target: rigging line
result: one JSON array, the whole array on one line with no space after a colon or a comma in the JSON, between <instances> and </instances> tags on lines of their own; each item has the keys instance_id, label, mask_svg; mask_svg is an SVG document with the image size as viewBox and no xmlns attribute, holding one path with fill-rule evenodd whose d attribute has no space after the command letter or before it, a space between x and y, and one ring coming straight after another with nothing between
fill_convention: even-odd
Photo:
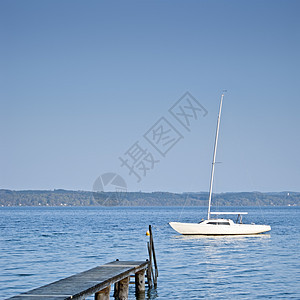
<instances>
[{"instance_id":1,"label":"rigging line","mask_svg":"<svg viewBox=\"0 0 300 300\"><path fill-rule=\"evenodd\" d=\"M183 205L179 216L179 220L181 220L182 214L185 208L186 204L189 199L189 193L187 193L187 195L185 199L184 205Z\"/></svg>"},{"instance_id":2,"label":"rigging line","mask_svg":"<svg viewBox=\"0 0 300 300\"><path fill-rule=\"evenodd\" d=\"M212 194L212 199L214 199L215 204L214 206L216 210L216 211L220 211L220 202L219 198L216 194L218 193L219 189L218 182L219 184L218 175L215 175L214 182L214 186Z\"/></svg>"},{"instance_id":3,"label":"rigging line","mask_svg":"<svg viewBox=\"0 0 300 300\"><path fill-rule=\"evenodd\" d=\"M184 204L182 207L179 217L179 221L181 220L183 212L187 204L188 200L190 200L190 192L189 192L185 194L187 195L186 196ZM189 190L191 190L192 184L190 180L189 183Z\"/></svg>"}]
</instances>

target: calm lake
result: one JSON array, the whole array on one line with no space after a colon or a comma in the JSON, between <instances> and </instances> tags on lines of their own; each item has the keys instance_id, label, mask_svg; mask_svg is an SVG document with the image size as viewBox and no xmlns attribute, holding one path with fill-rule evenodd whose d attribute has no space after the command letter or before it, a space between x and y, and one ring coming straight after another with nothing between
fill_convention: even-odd
<instances>
[{"instance_id":1,"label":"calm lake","mask_svg":"<svg viewBox=\"0 0 300 300\"><path fill-rule=\"evenodd\" d=\"M125 260L145 260L148 256L146 245L148 238L145 234L149 224L152 224L159 271L158 288L147 295L147 299L300 299L300 207L284 207L244 208L250 213L243 219L245 223L251 222L271 225L272 229L271 233L254 236L224 237L183 236L178 234L167 224L171 221L180 221L197 222L206 217L206 207L135 207L131 208L123 207L106 208L102 207L63 207L59 208L29 207L12 208L1 207L0 215L0 300L8 297L108 262L116 259ZM134 286L130 286L129 299L134 299ZM242 208L228 208L226 209L240 211Z\"/></svg>"}]
</instances>

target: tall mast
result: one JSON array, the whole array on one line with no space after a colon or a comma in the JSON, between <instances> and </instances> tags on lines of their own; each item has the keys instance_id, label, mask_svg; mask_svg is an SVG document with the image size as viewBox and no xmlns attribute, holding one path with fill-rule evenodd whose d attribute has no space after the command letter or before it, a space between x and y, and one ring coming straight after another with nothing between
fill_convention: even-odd
<instances>
[{"instance_id":1,"label":"tall mast","mask_svg":"<svg viewBox=\"0 0 300 300\"><path fill-rule=\"evenodd\" d=\"M224 93L222 93L221 98L220 104L218 117L217 124L215 140L213 157L211 174L210 185L209 195L208 212L208 216L207 218L209 221L210 217L211 202L212 196L212 192L214 176L214 171L215 165L216 155L218 140L219 131L221 112L222 108L222 104L224 96Z\"/></svg>"}]
</instances>

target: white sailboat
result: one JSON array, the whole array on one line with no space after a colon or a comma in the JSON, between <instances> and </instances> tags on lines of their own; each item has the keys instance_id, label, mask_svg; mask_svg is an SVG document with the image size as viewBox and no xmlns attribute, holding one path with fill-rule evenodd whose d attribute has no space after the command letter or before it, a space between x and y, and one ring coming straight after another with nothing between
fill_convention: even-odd
<instances>
[{"instance_id":1,"label":"white sailboat","mask_svg":"<svg viewBox=\"0 0 300 300\"><path fill-rule=\"evenodd\" d=\"M222 106L224 96L224 92L221 97L220 105L217 123L212 165L210 185L208 207L207 220L204 220L199 223L192 223L170 222L169 224L173 229L181 234L188 235L247 235L263 233L271 230L271 227L268 225L246 224L242 224L242 216L248 213L246 212L211 212L212 189L213 189L214 172L218 140L219 132L220 121ZM238 215L236 223L232 219L216 218L212 218L212 215Z\"/></svg>"}]
</instances>

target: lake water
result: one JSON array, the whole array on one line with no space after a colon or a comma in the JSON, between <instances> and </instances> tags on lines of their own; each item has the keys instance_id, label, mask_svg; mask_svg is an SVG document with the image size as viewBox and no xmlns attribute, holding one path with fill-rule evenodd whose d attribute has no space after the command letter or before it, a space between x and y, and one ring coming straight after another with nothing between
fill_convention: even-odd
<instances>
[{"instance_id":1,"label":"lake water","mask_svg":"<svg viewBox=\"0 0 300 300\"><path fill-rule=\"evenodd\" d=\"M243 221L268 224L272 226L271 234L242 237L215 237L183 236L176 233L167 223L171 221L183 221L196 222L206 215L206 208L189 207L185 208L156 207L120 208L87 207L37 208L29 207L12 208L2 207L0 211L0 300L8 297L108 262L116 259L125 260L143 260L147 258L146 242L149 238L145 235L149 224L153 224L153 232L159 271L158 286L157 290L152 290L146 299L300 299L300 207L246 208L249 214ZM134 299L134 286L130 286L129 299Z\"/></svg>"}]
</instances>

